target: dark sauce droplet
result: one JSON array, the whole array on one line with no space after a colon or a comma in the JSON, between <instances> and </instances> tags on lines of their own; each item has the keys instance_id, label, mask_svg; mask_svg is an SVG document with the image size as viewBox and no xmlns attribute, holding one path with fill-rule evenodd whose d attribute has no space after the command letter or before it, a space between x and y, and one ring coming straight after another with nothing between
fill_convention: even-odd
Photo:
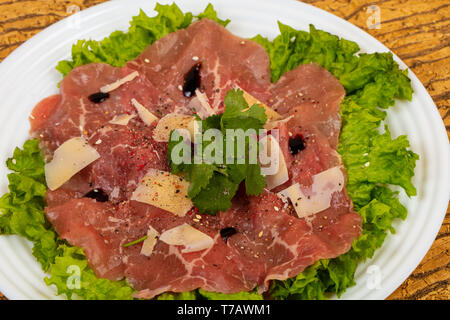
<instances>
[{"instance_id":1,"label":"dark sauce droplet","mask_svg":"<svg viewBox=\"0 0 450 320\"><path fill-rule=\"evenodd\" d=\"M109 199L108 195L102 190L100 189L93 189L83 196L86 198L90 198L95 200L98 202L107 202Z\"/></svg>"},{"instance_id":2,"label":"dark sauce droplet","mask_svg":"<svg viewBox=\"0 0 450 320\"><path fill-rule=\"evenodd\" d=\"M201 63L197 63L199 64L194 65L187 73L184 78L183 93L185 97L189 98L195 95L195 91L200 87L200 73Z\"/></svg>"},{"instance_id":3,"label":"dark sauce droplet","mask_svg":"<svg viewBox=\"0 0 450 320\"><path fill-rule=\"evenodd\" d=\"M110 96L109 93L98 92L89 96L88 98L91 102L96 103L100 103L106 100Z\"/></svg>"},{"instance_id":4,"label":"dark sauce droplet","mask_svg":"<svg viewBox=\"0 0 450 320\"><path fill-rule=\"evenodd\" d=\"M236 229L232 227L227 227L220 230L220 234L224 241L227 242L228 238L233 235L237 233Z\"/></svg>"},{"instance_id":5,"label":"dark sauce droplet","mask_svg":"<svg viewBox=\"0 0 450 320\"><path fill-rule=\"evenodd\" d=\"M289 139L289 150L292 155L296 155L299 152L305 149L305 142L303 138L300 135L296 135L298 136Z\"/></svg>"}]
</instances>

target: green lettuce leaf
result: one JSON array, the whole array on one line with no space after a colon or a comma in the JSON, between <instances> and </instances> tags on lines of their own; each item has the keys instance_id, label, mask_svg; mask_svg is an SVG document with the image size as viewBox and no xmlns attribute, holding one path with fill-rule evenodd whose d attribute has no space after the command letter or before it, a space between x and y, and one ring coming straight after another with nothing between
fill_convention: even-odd
<instances>
[{"instance_id":1,"label":"green lettuce leaf","mask_svg":"<svg viewBox=\"0 0 450 320\"><path fill-rule=\"evenodd\" d=\"M158 300L263 300L263 296L259 294L254 291L246 292L241 292L234 294L227 294L212 292L210 292L200 289L188 292L178 293L167 292L160 295L155 298Z\"/></svg>"},{"instance_id":2,"label":"green lettuce leaf","mask_svg":"<svg viewBox=\"0 0 450 320\"><path fill-rule=\"evenodd\" d=\"M205 12L203 12L196 16L197 19L208 18L217 22L223 26L224 27L226 27L229 23L231 20L228 19L224 20L220 20L222 19L218 18L217 13L211 3L209 3L204 11Z\"/></svg>"},{"instance_id":3,"label":"green lettuce leaf","mask_svg":"<svg viewBox=\"0 0 450 320\"><path fill-rule=\"evenodd\" d=\"M309 267L303 272L297 276L283 281L272 281L270 291L272 299L286 299L309 300L317 299L321 300L326 299L325 292L328 286L321 280L320 274L327 269L329 261L327 260L322 260Z\"/></svg>"},{"instance_id":4,"label":"green lettuce leaf","mask_svg":"<svg viewBox=\"0 0 450 320\"><path fill-rule=\"evenodd\" d=\"M0 198L0 234L14 234L24 237L33 243L32 253L40 263L44 271L49 271L51 277L44 279L48 285L54 284L58 290L58 294L65 294L70 299L74 293L85 299L131 299L131 294L135 291L123 281L117 282L97 278L93 272L87 265L86 257L80 248L67 246L58 236L46 218L44 210L46 190L44 170L44 160L37 140L27 140L22 149L16 148L12 157L6 161L8 168L14 172L8 175L10 192ZM68 289L70 277L73 270L78 270L81 277L80 289Z\"/></svg>"},{"instance_id":5,"label":"green lettuce leaf","mask_svg":"<svg viewBox=\"0 0 450 320\"><path fill-rule=\"evenodd\" d=\"M106 279L98 278L88 266L86 258L82 249L77 247L68 246L63 244L58 249L59 253L49 271L50 275L44 279L47 285L55 285L57 289L58 295L65 294L68 299L77 298L82 298L88 300L132 300L132 295L135 291L128 284L125 280L117 281L111 281Z\"/></svg>"},{"instance_id":6,"label":"green lettuce leaf","mask_svg":"<svg viewBox=\"0 0 450 320\"><path fill-rule=\"evenodd\" d=\"M44 160L37 140L30 140L24 143L23 149L16 148L12 158L8 159L6 163L9 169L14 172L8 175L9 185L9 192L0 198L0 234L13 234L21 236L33 242L33 253L37 259L41 264L44 271L48 269L53 262L56 255L57 245L57 236L46 219L44 213L46 189L44 171Z\"/></svg>"},{"instance_id":7,"label":"green lettuce leaf","mask_svg":"<svg viewBox=\"0 0 450 320\"><path fill-rule=\"evenodd\" d=\"M361 48L354 42L343 39L324 31L318 30L311 24L309 32L296 30L279 22L280 35L271 41L259 35L252 39L264 46L269 55L271 64L271 78L273 82L279 79L285 72L293 69L299 65L313 62L325 68L338 78L346 90L348 94L361 90L359 94L369 98L370 91L378 94L371 97L379 102L383 99L383 103L377 106L386 108L394 103L392 97L411 100L412 96L412 89L410 85L410 80L405 72L399 69L398 64L394 61L391 53L356 54ZM380 88L383 84L387 85L389 92L384 93Z\"/></svg>"}]
</instances>

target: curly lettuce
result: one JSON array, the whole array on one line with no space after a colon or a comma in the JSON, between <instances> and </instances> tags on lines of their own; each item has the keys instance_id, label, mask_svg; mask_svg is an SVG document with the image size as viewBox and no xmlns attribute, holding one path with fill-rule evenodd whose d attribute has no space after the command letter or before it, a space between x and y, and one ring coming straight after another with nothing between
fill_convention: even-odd
<instances>
[{"instance_id":1,"label":"curly lettuce","mask_svg":"<svg viewBox=\"0 0 450 320\"><path fill-rule=\"evenodd\" d=\"M33 253L46 272L54 261L56 255L57 245L57 236L45 218L43 213L45 205L44 197L46 193L46 189L44 173L44 160L37 140L30 140L25 143L22 149L16 148L14 152L13 157L7 160L7 167L13 172L8 175L9 185L10 192L0 197L0 234L15 234L23 237L29 240L33 243Z\"/></svg>"},{"instance_id":2,"label":"curly lettuce","mask_svg":"<svg viewBox=\"0 0 450 320\"><path fill-rule=\"evenodd\" d=\"M395 105L395 99L412 100L412 88L406 70L401 70L390 53L358 54L360 47L355 43L316 29L311 24L309 32L296 30L279 22L280 35L272 41L258 35L252 39L265 47L270 56L272 81L276 81L286 72L301 64L315 63L327 69L339 80L346 90L346 96L341 105L342 126L338 149L348 173L347 190L354 204L355 209L363 218L363 231L361 236L355 240L350 251L334 259L321 260L309 267L300 275L284 281L273 281L270 290L271 296L276 299L326 299L330 293L335 293L339 296L349 287L355 284L354 273L359 262L372 257L376 249L380 247L389 232L394 233L393 220L406 218L407 210L398 200L398 192L391 192L390 185L401 186L409 197L416 195L416 190L411 181L418 155L409 150L409 143L405 135L393 139L387 126L384 126L384 133L380 132L387 114L383 109Z\"/></svg>"},{"instance_id":3,"label":"curly lettuce","mask_svg":"<svg viewBox=\"0 0 450 320\"><path fill-rule=\"evenodd\" d=\"M22 149L16 148L12 157L7 160L7 167L13 172L8 175L10 192L0 198L0 234L7 235L19 235L31 241L33 245L32 253L40 263L43 269L50 275L44 279L47 285L55 285L59 294L65 294L70 300L74 294L79 298L96 300L103 299L131 299L134 291L125 281L114 282L96 277L93 271L89 267L82 248L69 246L65 241L59 239L57 234L45 216L45 196L47 191L44 172L44 160L37 139L26 141ZM72 283L79 281L79 285Z\"/></svg>"},{"instance_id":4,"label":"curly lettuce","mask_svg":"<svg viewBox=\"0 0 450 320\"><path fill-rule=\"evenodd\" d=\"M58 248L59 253L55 258L54 264L51 265L49 272L50 276L43 279L47 285L55 285L58 295L65 294L69 300L74 297L89 300L132 300L132 296L135 291L125 280L117 281L111 281L106 279L98 278L93 271L88 265L85 254L81 248L70 246L62 243Z\"/></svg>"}]
</instances>

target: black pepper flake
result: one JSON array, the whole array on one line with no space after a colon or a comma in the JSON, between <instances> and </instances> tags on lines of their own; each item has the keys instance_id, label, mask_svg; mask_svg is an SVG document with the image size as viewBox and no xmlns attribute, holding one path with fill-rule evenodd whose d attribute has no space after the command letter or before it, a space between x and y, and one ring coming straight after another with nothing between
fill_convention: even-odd
<instances>
[{"instance_id":1,"label":"black pepper flake","mask_svg":"<svg viewBox=\"0 0 450 320\"><path fill-rule=\"evenodd\" d=\"M106 100L110 96L109 93L97 92L98 93L91 94L88 98L91 102L96 103L101 103Z\"/></svg>"},{"instance_id":2,"label":"black pepper flake","mask_svg":"<svg viewBox=\"0 0 450 320\"><path fill-rule=\"evenodd\" d=\"M235 228L231 227L227 227L220 230L220 234L224 241L227 242L228 238L233 235L237 233L237 230Z\"/></svg>"}]
</instances>

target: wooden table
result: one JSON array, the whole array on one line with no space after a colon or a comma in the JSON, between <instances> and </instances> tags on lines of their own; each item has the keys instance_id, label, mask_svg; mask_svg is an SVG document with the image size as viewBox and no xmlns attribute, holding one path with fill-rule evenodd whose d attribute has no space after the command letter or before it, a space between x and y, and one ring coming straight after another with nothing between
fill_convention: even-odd
<instances>
[{"instance_id":1,"label":"wooden table","mask_svg":"<svg viewBox=\"0 0 450 320\"><path fill-rule=\"evenodd\" d=\"M306 2L330 12L347 20L371 34L392 50L409 66L422 82L434 100L445 123L449 137L450 135L450 7L448 0L383 0L373 1L361 0L355 1L337 0L310 0ZM0 61L26 40L48 26L69 15L68 6L75 5L83 9L105 1L101 0L0 0ZM447 209L447 214L437 237L428 253L414 272L388 299L450 299L450 259L449 255L450 243L449 231L450 213ZM372 17L378 13L371 8L375 5L379 9L381 24L379 29L367 27L373 22ZM0 299L6 299L0 294Z\"/></svg>"}]
</instances>

